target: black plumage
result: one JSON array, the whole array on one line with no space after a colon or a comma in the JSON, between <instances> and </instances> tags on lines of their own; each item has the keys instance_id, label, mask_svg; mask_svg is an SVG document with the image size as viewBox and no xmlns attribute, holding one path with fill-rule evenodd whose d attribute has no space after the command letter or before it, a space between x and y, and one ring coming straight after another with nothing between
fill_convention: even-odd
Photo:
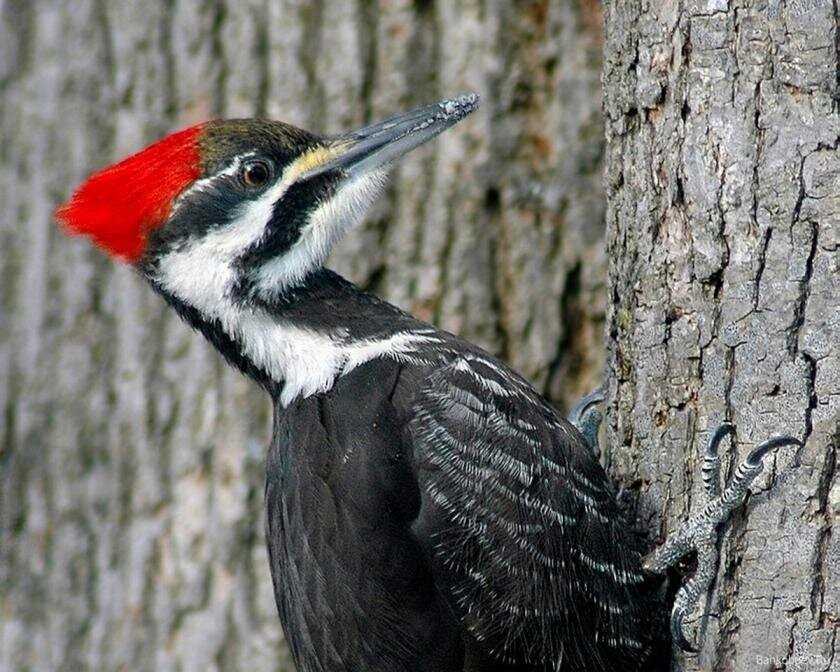
<instances>
[{"instance_id":1,"label":"black plumage","mask_svg":"<svg viewBox=\"0 0 840 672\"><path fill-rule=\"evenodd\" d=\"M740 503L770 450L797 440L779 436L755 448L724 490L719 489L717 447L724 433L715 433L704 458L705 506L650 556L617 502L615 493L593 450L598 427L593 415L574 417L587 436L558 414L524 379L480 348L422 322L321 268L332 246L360 217L382 184L384 166L475 110L478 97L470 95L409 112L348 134L326 139L275 121L243 120L210 122L177 135L92 178L60 213L72 229L110 243L112 253L126 254L120 239L99 230L105 212L125 213L122 199L110 209L101 192L121 174L158 170L169 147L178 146L178 157L198 155L194 179L158 209L159 220L146 222L128 238L145 246L133 264L184 319L202 332L230 363L263 386L275 401L274 433L266 462L267 539L277 607L300 672L558 672L650 669L667 658L668 638L687 649L682 625L715 575L716 529ZM698 571L676 594L668 631L662 576L683 554L698 550Z\"/></svg>"},{"instance_id":2,"label":"black plumage","mask_svg":"<svg viewBox=\"0 0 840 672\"><path fill-rule=\"evenodd\" d=\"M262 198L271 185L252 190L229 168L242 156L270 161L276 179L305 152L323 152L329 141L278 123L235 121L213 123L203 139L206 185L182 197L166 226L154 232L139 267L155 288L233 364L264 387L275 400L275 427L266 467L267 539L278 610L294 656L301 671L599 670L632 669L649 660L665 629L655 617L660 581L641 572L642 545L616 504L613 488L584 438L522 378L481 349L420 321L325 269L316 268L280 291L258 291L260 270L298 244L314 211L340 190L344 173L334 168L291 184L266 211L265 233L238 250L229 265L232 279L219 303L230 307L212 314L167 288L161 269L167 258L212 235L239 227L244 206ZM376 356L355 367L341 360L327 390L283 397L289 381L249 354L247 336L225 325L231 312L266 315L271 323L335 341L343 349L407 336L417 339L408 349Z\"/></svg>"},{"instance_id":3,"label":"black plumage","mask_svg":"<svg viewBox=\"0 0 840 672\"><path fill-rule=\"evenodd\" d=\"M325 333L342 324L349 343L408 333L421 335L424 344L401 356L376 358L339 377L329 391L281 405L282 385L275 387L275 425L266 470L267 539L278 609L300 670L411 672L418 670L632 670L650 658L663 635L659 581L641 572L642 545L616 503L612 485L580 433L539 396L527 382L481 349L421 322L324 269L270 308L276 320ZM214 326L192 316L194 325L213 338ZM234 345L228 359L241 367ZM246 362L244 373L256 375Z\"/></svg>"}]
</instances>

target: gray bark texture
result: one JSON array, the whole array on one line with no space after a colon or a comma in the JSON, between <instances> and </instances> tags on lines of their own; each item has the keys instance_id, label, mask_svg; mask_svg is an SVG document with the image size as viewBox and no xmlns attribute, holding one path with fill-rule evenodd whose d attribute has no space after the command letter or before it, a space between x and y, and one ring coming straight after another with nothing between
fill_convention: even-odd
<instances>
[{"instance_id":1,"label":"gray bark texture","mask_svg":"<svg viewBox=\"0 0 840 672\"><path fill-rule=\"evenodd\" d=\"M794 670L811 672L840 670L840 486L836 466L840 428L840 16L837 0L674 0L606 2L604 90L606 129L607 252L609 261L608 358L611 380L607 444L611 446L610 467L628 489L639 494L642 525L661 537L704 503L698 460L714 427L729 419L738 432L724 459L724 473L756 443L776 433L789 433L806 441L804 449L782 448L756 483L748 503L722 539L722 558L705 617L690 624L703 635L700 657L679 657L673 669L728 671Z\"/></svg>"},{"instance_id":2,"label":"gray bark texture","mask_svg":"<svg viewBox=\"0 0 840 672\"><path fill-rule=\"evenodd\" d=\"M600 87L602 24L598 2L500 2L329 0L0 0L0 670L290 670L273 601L262 533L263 455L269 437L269 403L253 386L225 366L210 346L180 323L128 268L107 260L84 241L65 238L50 213L86 175L176 128L213 116L268 116L326 132L345 130L394 112L469 89L484 94L482 111L404 161L364 226L346 239L331 264L350 278L436 324L464 335L509 360L561 406L594 386L602 373L606 264L603 246L604 197L601 183L603 140ZM815 155L805 167L808 177L823 170ZM809 227L796 232L809 245ZM808 310L817 303L815 284Z\"/></svg>"}]
</instances>

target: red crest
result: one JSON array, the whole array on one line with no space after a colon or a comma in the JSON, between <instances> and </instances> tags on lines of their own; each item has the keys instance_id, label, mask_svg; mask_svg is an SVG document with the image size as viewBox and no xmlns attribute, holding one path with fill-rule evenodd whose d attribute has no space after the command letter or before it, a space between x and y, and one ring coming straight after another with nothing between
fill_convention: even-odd
<instances>
[{"instance_id":1,"label":"red crest","mask_svg":"<svg viewBox=\"0 0 840 672\"><path fill-rule=\"evenodd\" d=\"M204 127L200 124L172 134L127 158L94 174L76 190L71 199L57 209L56 216L70 234L90 236L96 244L111 254L130 262L138 261L145 249L148 233L165 222L175 199L183 189L200 176L200 154L197 140Z\"/></svg>"}]
</instances>

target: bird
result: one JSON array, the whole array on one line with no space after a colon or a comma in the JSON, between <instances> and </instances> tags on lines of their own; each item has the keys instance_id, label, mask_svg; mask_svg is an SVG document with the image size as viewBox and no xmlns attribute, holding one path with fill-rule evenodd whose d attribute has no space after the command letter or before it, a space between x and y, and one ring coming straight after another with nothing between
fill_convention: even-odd
<instances>
[{"instance_id":1,"label":"bird","mask_svg":"<svg viewBox=\"0 0 840 672\"><path fill-rule=\"evenodd\" d=\"M466 94L406 112L351 132L326 136L268 119L214 119L179 131L90 176L55 213L67 233L85 236L112 257L128 264L231 364L264 389L274 404L273 436L265 460L266 543L278 614L297 669L303 672L556 672L648 669L674 646L694 648L682 629L715 575L717 531L742 502L766 455L778 446L799 443L793 436L777 436L756 447L720 487L717 448L732 426L716 431L701 461L707 504L653 550L649 548L599 460L598 429L605 390L595 390L564 418L528 381L484 349L425 322L367 292L325 267L330 250L357 224L384 187L391 164L474 112L480 103L476 94ZM668 570L691 552L697 555L696 573L674 592L666 589Z\"/></svg>"}]
</instances>

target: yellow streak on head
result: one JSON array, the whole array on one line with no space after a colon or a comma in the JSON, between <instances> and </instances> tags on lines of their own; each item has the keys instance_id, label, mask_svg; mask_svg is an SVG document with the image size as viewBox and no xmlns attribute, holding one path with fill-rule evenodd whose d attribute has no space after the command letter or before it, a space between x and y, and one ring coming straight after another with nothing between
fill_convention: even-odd
<instances>
[{"instance_id":1,"label":"yellow streak on head","mask_svg":"<svg viewBox=\"0 0 840 672\"><path fill-rule=\"evenodd\" d=\"M288 175L291 180L296 180L299 176L319 167L340 156L349 146L346 142L325 147L317 147L299 156L288 169Z\"/></svg>"}]
</instances>

